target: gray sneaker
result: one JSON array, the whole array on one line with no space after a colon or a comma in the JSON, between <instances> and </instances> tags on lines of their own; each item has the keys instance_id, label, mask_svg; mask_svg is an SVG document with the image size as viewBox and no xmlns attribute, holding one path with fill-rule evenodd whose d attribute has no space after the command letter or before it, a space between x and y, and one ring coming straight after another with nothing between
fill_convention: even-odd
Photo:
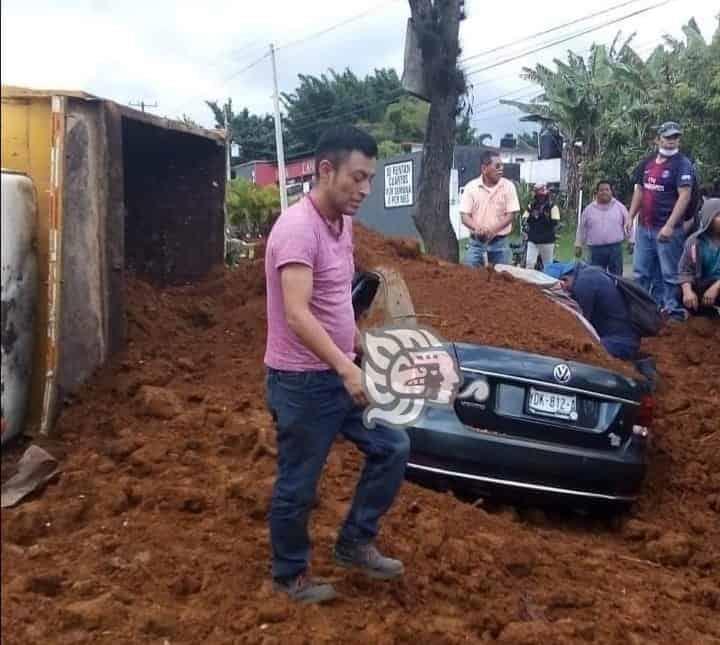
<instances>
[{"instance_id":1,"label":"gray sneaker","mask_svg":"<svg viewBox=\"0 0 720 645\"><path fill-rule=\"evenodd\" d=\"M404 574L404 566L401 561L383 556L373 544L355 545L337 543L334 550L334 557L337 564L346 568L354 567L359 569L369 577L384 580L396 578Z\"/></svg>"},{"instance_id":2,"label":"gray sneaker","mask_svg":"<svg viewBox=\"0 0 720 645\"><path fill-rule=\"evenodd\" d=\"M278 580L273 580L273 587L274 591L287 594L290 599L301 603L308 604L322 603L330 601L336 598L337 594L333 586L329 583L307 577L304 573L286 582Z\"/></svg>"}]
</instances>

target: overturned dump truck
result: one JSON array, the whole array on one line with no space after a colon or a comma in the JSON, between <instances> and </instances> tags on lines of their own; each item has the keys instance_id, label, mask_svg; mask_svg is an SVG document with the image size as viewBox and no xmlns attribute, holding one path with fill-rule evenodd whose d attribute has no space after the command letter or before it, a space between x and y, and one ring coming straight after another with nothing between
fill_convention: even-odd
<instances>
[{"instance_id":1,"label":"overturned dump truck","mask_svg":"<svg viewBox=\"0 0 720 645\"><path fill-rule=\"evenodd\" d=\"M125 342L124 283L128 271L161 285L184 283L196 280L224 261L224 234L225 154L223 131L200 129L136 110L85 93L2 86L2 168L28 175L37 189L37 293L33 329L34 344L24 432L50 432L61 400L85 381L113 353L122 348Z\"/></svg>"}]
</instances>

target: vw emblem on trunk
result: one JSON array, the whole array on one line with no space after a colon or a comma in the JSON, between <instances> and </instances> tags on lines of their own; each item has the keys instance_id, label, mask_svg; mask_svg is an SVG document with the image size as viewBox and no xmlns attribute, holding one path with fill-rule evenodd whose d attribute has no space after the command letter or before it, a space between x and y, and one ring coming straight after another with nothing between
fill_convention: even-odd
<instances>
[{"instance_id":1,"label":"vw emblem on trunk","mask_svg":"<svg viewBox=\"0 0 720 645\"><path fill-rule=\"evenodd\" d=\"M564 384L569 382L571 378L571 370L567 364L559 364L554 367L553 374L554 377L557 382Z\"/></svg>"}]
</instances>

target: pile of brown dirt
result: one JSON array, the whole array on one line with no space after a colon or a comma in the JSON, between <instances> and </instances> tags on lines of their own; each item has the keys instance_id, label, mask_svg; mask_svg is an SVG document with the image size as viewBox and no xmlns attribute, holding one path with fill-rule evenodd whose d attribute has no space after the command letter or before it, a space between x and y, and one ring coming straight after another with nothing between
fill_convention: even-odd
<instances>
[{"instance_id":1,"label":"pile of brown dirt","mask_svg":"<svg viewBox=\"0 0 720 645\"><path fill-rule=\"evenodd\" d=\"M367 270L380 266L398 269L408 285L421 324L434 328L446 340L478 343L542 354L565 360L577 360L628 374L634 373L627 364L613 358L598 343L594 342L582 324L569 312L549 301L538 288L516 279L508 274L450 264L431 256L408 259L407 249L412 247L412 242L392 240L388 242L381 235L359 226L354 228L357 269Z\"/></svg>"},{"instance_id":2,"label":"pile of brown dirt","mask_svg":"<svg viewBox=\"0 0 720 645\"><path fill-rule=\"evenodd\" d=\"M646 495L631 516L612 521L463 502L407 483L383 525L381 547L405 560L408 572L402 582L375 583L333 567L329 552L359 473L361 458L347 442L336 445L329 459L311 529L315 543L313 572L333 579L344 597L328 607L299 607L273 595L269 589L267 508L275 469L274 431L264 405L265 298L261 260L190 286L159 291L137 280L128 284L128 348L67 403L58 425L63 442L62 476L40 496L2 515L2 637L9 643L381 643L698 643L720 643L720 499L717 387L720 365L718 327L706 321L693 321L649 342L646 347L658 358L663 381L658 404L659 416ZM474 339L612 365L605 356L581 348L581 328L528 287L425 258L409 259L406 244L389 243L360 229L356 238L359 265L390 264L402 268L419 309L439 316L444 337ZM530 311L538 334L527 332ZM14 455L5 453L2 470Z\"/></svg>"}]
</instances>

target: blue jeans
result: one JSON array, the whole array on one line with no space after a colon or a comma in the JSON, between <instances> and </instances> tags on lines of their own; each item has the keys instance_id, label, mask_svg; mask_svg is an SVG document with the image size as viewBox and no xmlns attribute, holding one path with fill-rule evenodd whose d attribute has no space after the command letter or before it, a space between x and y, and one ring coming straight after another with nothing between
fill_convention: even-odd
<instances>
[{"instance_id":1,"label":"blue jeans","mask_svg":"<svg viewBox=\"0 0 720 645\"><path fill-rule=\"evenodd\" d=\"M509 236L496 237L489 244L470 237L463 263L473 267L485 266L485 255L486 251L489 264L510 264L511 258L511 254L509 246Z\"/></svg>"},{"instance_id":2,"label":"blue jeans","mask_svg":"<svg viewBox=\"0 0 720 645\"><path fill-rule=\"evenodd\" d=\"M678 273L680 260L683 250L685 239L685 235L681 226L676 227L671 238L666 242L658 242L657 237L660 227L647 227L638 223L636 234L634 257L634 269L635 279L640 286L651 292L656 301L667 314L678 317L684 317L685 312L680 299L680 291ZM660 285L660 276L662 281L662 292L658 293Z\"/></svg>"},{"instance_id":3,"label":"blue jeans","mask_svg":"<svg viewBox=\"0 0 720 645\"><path fill-rule=\"evenodd\" d=\"M377 534L379 520L390 508L403 480L410 447L406 432L378 425L373 430L363 426L363 410L354 404L340 378L334 371L288 372L269 369L267 377L267 401L276 424L278 456L278 466L270 510L270 531L272 551L272 573L275 578L295 577L307 570L311 549L308 531L309 516L316 497L316 487L333 442L339 433L351 441L366 455L365 465L349 512L339 535L338 542L362 545L373 540Z\"/></svg>"},{"instance_id":4,"label":"blue jeans","mask_svg":"<svg viewBox=\"0 0 720 645\"><path fill-rule=\"evenodd\" d=\"M623 261L622 242L611 244L595 245L589 246L589 264L600 267L605 270L615 275L622 276L623 272Z\"/></svg>"}]
</instances>

